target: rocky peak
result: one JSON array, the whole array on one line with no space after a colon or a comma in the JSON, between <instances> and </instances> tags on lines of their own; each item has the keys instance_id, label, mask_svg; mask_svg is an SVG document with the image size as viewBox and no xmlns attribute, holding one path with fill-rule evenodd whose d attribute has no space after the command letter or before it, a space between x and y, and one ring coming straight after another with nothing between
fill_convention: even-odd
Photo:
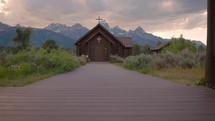
<instances>
[{"instance_id":1,"label":"rocky peak","mask_svg":"<svg viewBox=\"0 0 215 121\"><path fill-rule=\"evenodd\" d=\"M111 30L111 29L108 23L104 20L103 19L100 23L103 27L109 31Z\"/></svg>"},{"instance_id":2,"label":"rocky peak","mask_svg":"<svg viewBox=\"0 0 215 121\"><path fill-rule=\"evenodd\" d=\"M137 27L134 31L134 32L139 33L146 33L143 29L143 28L139 26L140 27Z\"/></svg>"},{"instance_id":3,"label":"rocky peak","mask_svg":"<svg viewBox=\"0 0 215 121\"><path fill-rule=\"evenodd\" d=\"M86 28L81 25L82 24L77 23L75 24L70 28L75 29L81 29Z\"/></svg>"}]
</instances>

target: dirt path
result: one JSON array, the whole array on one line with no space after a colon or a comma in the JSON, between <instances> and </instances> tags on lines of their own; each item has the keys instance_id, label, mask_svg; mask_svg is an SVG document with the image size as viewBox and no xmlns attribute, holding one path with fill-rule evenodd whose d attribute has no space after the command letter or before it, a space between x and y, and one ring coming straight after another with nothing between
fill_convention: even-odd
<instances>
[{"instance_id":1,"label":"dirt path","mask_svg":"<svg viewBox=\"0 0 215 121\"><path fill-rule=\"evenodd\" d=\"M168 81L126 70L122 68L106 63L90 63L72 72L59 75L24 87L16 88L0 88L0 121L189 121L212 121L215 117L215 91L205 87L191 87Z\"/></svg>"}]
</instances>

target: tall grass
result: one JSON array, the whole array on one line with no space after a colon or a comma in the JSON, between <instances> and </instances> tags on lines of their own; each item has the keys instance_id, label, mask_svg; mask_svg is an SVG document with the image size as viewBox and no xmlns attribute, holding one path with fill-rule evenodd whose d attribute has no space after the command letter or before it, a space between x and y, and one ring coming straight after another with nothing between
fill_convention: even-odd
<instances>
[{"instance_id":1,"label":"tall grass","mask_svg":"<svg viewBox=\"0 0 215 121\"><path fill-rule=\"evenodd\" d=\"M5 54L5 52L0 52L0 86L5 86L9 84L7 83L11 83L8 85L16 85L18 79L20 83L20 80L26 80L28 78L31 83L32 80L37 80L32 77L32 75L37 75L40 77L34 77L39 79L42 77L47 77L44 75L53 75L59 73L70 71L81 65L80 61L77 57L62 49L55 50L55 49L48 51L44 49L37 49L33 48L27 51L25 50L19 51L19 52L15 54L9 53ZM24 84L29 83L28 81L24 81L22 82L24 83L19 85L26 85Z\"/></svg>"}]
</instances>

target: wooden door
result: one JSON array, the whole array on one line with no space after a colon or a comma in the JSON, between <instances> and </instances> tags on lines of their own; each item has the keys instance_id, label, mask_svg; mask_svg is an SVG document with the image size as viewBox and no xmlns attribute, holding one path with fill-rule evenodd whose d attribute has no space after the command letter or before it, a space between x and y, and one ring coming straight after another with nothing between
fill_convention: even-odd
<instances>
[{"instance_id":1,"label":"wooden door","mask_svg":"<svg viewBox=\"0 0 215 121\"><path fill-rule=\"evenodd\" d=\"M95 52L94 50L95 54L95 61L107 61L105 59L105 55L104 46L100 45L95 47Z\"/></svg>"},{"instance_id":2,"label":"wooden door","mask_svg":"<svg viewBox=\"0 0 215 121\"><path fill-rule=\"evenodd\" d=\"M103 37L102 36L98 36L94 38L90 41L90 44L89 57L91 61L108 61L109 59L109 51L110 53L109 46L109 41Z\"/></svg>"}]
</instances>

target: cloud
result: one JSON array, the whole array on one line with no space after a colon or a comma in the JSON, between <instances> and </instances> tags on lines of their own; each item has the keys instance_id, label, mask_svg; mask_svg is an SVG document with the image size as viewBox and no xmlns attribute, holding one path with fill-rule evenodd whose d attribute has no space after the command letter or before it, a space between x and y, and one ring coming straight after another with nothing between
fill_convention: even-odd
<instances>
[{"instance_id":1,"label":"cloud","mask_svg":"<svg viewBox=\"0 0 215 121\"><path fill-rule=\"evenodd\" d=\"M159 29L160 26L164 25L168 25L170 26L165 28L170 29L170 28L175 29L175 24L181 25L179 24L183 22L185 18L189 18L196 15L196 14L203 13L206 11L207 7L207 2L204 0L149 0L124 0L123 2L117 1L119 2L114 4L116 8L117 8L117 4L119 8L124 8L122 9L116 9L114 12L115 14L111 15L109 19L117 23L117 21L123 21L123 24L129 23L129 25L133 25L135 26L139 24L143 26L148 26L147 28L155 29L155 28ZM178 28L182 28L180 27L178 26ZM152 26L154 27L149 27Z\"/></svg>"},{"instance_id":2,"label":"cloud","mask_svg":"<svg viewBox=\"0 0 215 121\"><path fill-rule=\"evenodd\" d=\"M86 0L85 3L86 1L85 7L91 12L105 12L109 10L110 8L110 7L107 1L105 0Z\"/></svg>"},{"instance_id":3,"label":"cloud","mask_svg":"<svg viewBox=\"0 0 215 121\"><path fill-rule=\"evenodd\" d=\"M95 18L99 15L112 25L119 25L125 28L132 28L137 26L141 26L145 29L149 31L163 31L167 30L180 28L181 29L192 29L198 26L199 27L206 28L206 17L203 13L206 11L207 5L207 0L11 0L6 4L5 0L0 0L2 4L5 5L1 8L7 8L8 15L0 13L0 21L13 25L20 23L19 24L27 26L43 27L51 23L61 23L69 25L76 23L80 23L90 28L96 24Z\"/></svg>"}]
</instances>

